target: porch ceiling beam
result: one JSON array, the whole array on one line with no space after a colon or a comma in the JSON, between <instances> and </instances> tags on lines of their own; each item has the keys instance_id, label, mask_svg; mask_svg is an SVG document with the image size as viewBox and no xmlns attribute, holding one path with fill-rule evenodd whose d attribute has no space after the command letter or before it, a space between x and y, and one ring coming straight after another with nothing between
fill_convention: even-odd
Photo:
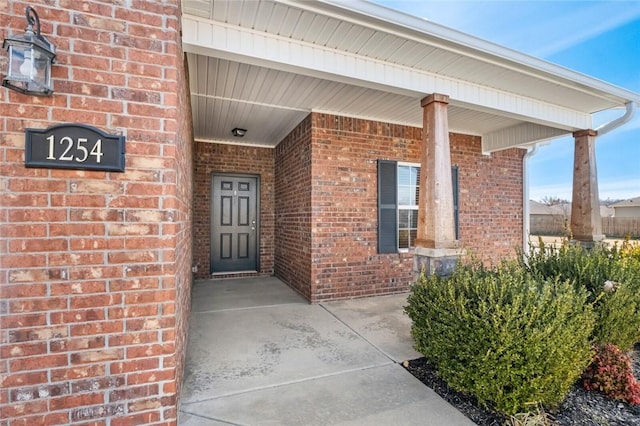
<instances>
[{"instance_id":1,"label":"porch ceiling beam","mask_svg":"<svg viewBox=\"0 0 640 426\"><path fill-rule=\"evenodd\" d=\"M488 153L517 146L524 146L568 135L572 133L561 129L544 126L532 123L524 123L499 130L482 135L482 153Z\"/></svg>"},{"instance_id":2,"label":"porch ceiling beam","mask_svg":"<svg viewBox=\"0 0 640 426\"><path fill-rule=\"evenodd\" d=\"M210 20L184 15L183 20L183 49L188 52L266 67L394 93L416 98L416 105L425 94L442 93L449 95L452 104L516 117L569 131L591 127L591 118L589 114L467 81L457 80L446 76L419 70L302 41Z\"/></svg>"}]
</instances>

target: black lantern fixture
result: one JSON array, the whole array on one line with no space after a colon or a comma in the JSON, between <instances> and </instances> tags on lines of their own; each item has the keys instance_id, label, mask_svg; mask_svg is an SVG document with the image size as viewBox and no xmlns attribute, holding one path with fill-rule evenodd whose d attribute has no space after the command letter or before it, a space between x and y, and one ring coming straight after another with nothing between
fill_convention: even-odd
<instances>
[{"instance_id":1,"label":"black lantern fixture","mask_svg":"<svg viewBox=\"0 0 640 426\"><path fill-rule=\"evenodd\" d=\"M3 80L1 85L25 94L40 96L50 96L53 92L51 85L51 66L55 59L55 46L40 33L40 23L38 15L32 7L28 6L25 11L27 26L24 34L7 37L3 43L3 48L7 49L9 58L7 74Z\"/></svg>"}]
</instances>

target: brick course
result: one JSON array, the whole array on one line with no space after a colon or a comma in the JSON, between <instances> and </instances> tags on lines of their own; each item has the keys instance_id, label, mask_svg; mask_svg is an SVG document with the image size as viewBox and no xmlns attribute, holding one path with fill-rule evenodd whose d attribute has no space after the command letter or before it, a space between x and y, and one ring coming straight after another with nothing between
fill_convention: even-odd
<instances>
[{"instance_id":1,"label":"brick course","mask_svg":"<svg viewBox=\"0 0 640 426\"><path fill-rule=\"evenodd\" d=\"M175 424L190 303L192 218L192 144L190 107L180 44L178 0L120 2L60 0L56 2L37 0L31 2L11 1L0 8L0 38L24 30L24 8L32 4L40 16L42 31L58 48L57 64L53 65L54 96L46 98L30 97L2 88L0 92L0 328L0 424L147 424ZM90 124L110 133L126 134L127 163L125 173L24 168L24 128L45 128L61 122ZM0 56L0 68L6 68L6 55Z\"/></svg>"}]
</instances>

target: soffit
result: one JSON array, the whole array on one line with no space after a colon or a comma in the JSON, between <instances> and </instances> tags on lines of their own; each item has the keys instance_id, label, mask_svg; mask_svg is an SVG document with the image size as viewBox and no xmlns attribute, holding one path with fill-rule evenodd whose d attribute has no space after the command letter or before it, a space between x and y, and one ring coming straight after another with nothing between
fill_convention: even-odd
<instances>
[{"instance_id":1,"label":"soffit","mask_svg":"<svg viewBox=\"0 0 640 426\"><path fill-rule=\"evenodd\" d=\"M478 87L484 99L509 94L509 102L497 101L485 105L453 96L449 111L450 127L452 131L483 135L499 133L503 129L511 129L510 136L526 128L527 114L517 115L520 99L528 102L537 101L533 109L567 110L577 116L619 106L627 100L618 93L583 84L579 74L568 72L573 79L559 76L542 69L549 64L541 62L534 67L425 32L418 22L412 27L365 16L361 13L325 2L184 0L183 7L185 14L205 19L201 21L192 18L183 30L201 33L207 26L225 29L226 34L243 28L239 37L260 37L263 33L272 36L276 43L271 45L271 50L281 50L288 43L316 47L329 57L336 51L348 58L362 58L374 65L382 64L396 70L421 73L431 79L446 81L449 89L459 82L469 92ZM189 56L196 138L227 141L231 126L252 128L242 142L275 145L305 115L314 110L420 126L422 122L419 100L429 92L412 92L411 87L389 90L396 83L384 84L372 80L361 84L310 72L290 72L263 59L254 60L252 51L239 52L236 58L230 48L217 57L216 51L199 51L186 45ZM548 116L533 121L537 136L552 137L578 129L578 120L554 123ZM495 137L496 143L509 145L504 137ZM516 136L511 145L520 141ZM501 111L501 104L509 104ZM359 2L345 5L363 5Z\"/></svg>"},{"instance_id":2,"label":"soffit","mask_svg":"<svg viewBox=\"0 0 640 426\"><path fill-rule=\"evenodd\" d=\"M230 141L269 146L274 146L306 116L313 111L384 121L418 127L422 127L422 110L419 99L411 97L257 66L189 53L191 93L194 119L194 135L196 139ZM515 119L450 105L448 113L450 130L454 132L481 135L498 129L517 125L520 121ZM231 130L236 127L245 128L249 131L243 139L231 138Z\"/></svg>"}]
</instances>

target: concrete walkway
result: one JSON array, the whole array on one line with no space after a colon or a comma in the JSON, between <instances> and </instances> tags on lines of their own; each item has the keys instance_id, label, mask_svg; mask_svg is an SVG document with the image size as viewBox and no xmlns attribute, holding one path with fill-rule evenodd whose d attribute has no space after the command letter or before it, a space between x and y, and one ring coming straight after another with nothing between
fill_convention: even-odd
<instances>
[{"instance_id":1,"label":"concrete walkway","mask_svg":"<svg viewBox=\"0 0 640 426\"><path fill-rule=\"evenodd\" d=\"M421 356L413 350L409 333L410 321L402 311L407 295L398 295L341 301L311 305L275 277L255 278L197 282L194 287L192 316L179 422L180 426L226 425L474 425L467 418L416 379L398 363Z\"/></svg>"}]
</instances>

